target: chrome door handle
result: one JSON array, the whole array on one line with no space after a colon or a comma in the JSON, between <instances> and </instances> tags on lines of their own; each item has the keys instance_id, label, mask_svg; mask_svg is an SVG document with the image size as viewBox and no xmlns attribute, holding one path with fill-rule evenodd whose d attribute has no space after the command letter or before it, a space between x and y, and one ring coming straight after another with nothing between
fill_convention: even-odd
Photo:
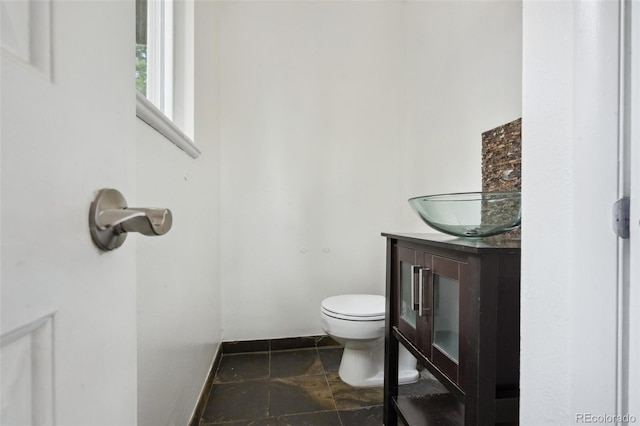
<instances>
[{"instance_id":1,"label":"chrome door handle","mask_svg":"<svg viewBox=\"0 0 640 426\"><path fill-rule=\"evenodd\" d=\"M172 225L172 214L169 209L159 208L130 208L129 211L138 213L129 219L122 222L121 225L122 229L126 232L138 232L148 236L164 235L169 231Z\"/></svg>"},{"instance_id":2,"label":"chrome door handle","mask_svg":"<svg viewBox=\"0 0 640 426\"><path fill-rule=\"evenodd\" d=\"M420 268L419 273L419 285L418 308L418 316L429 316L431 313L431 309L429 308L424 309L423 303L424 297L424 273L430 273L430 268L426 267L424 268Z\"/></svg>"},{"instance_id":3,"label":"chrome door handle","mask_svg":"<svg viewBox=\"0 0 640 426\"><path fill-rule=\"evenodd\" d=\"M106 188L99 191L90 208L89 220L90 232L94 243L101 249L107 251L119 248L124 242L128 232L137 232L148 236L165 235L172 227L172 214L169 209L161 208L128 208L126 201L121 193L114 189Z\"/></svg>"},{"instance_id":4,"label":"chrome door handle","mask_svg":"<svg viewBox=\"0 0 640 426\"><path fill-rule=\"evenodd\" d=\"M411 309L414 310L414 311L418 309L418 305L416 304L415 295L415 276L420 266L415 265L411 265L411 276L410 299Z\"/></svg>"}]
</instances>

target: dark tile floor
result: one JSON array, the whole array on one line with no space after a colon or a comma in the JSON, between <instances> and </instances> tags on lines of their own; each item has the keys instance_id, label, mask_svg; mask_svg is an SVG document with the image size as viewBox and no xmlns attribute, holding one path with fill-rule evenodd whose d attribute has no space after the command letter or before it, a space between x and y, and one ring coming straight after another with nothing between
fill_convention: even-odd
<instances>
[{"instance_id":1,"label":"dark tile floor","mask_svg":"<svg viewBox=\"0 0 640 426\"><path fill-rule=\"evenodd\" d=\"M354 388L341 381L337 373L343 348L335 346L321 346L299 349L275 349L272 344L267 350L256 352L223 353L204 412L200 421L200 426L219 425L255 426L273 425L344 426L382 426L383 406L383 387ZM447 391L437 380L423 372L418 383L401 386L400 393L404 395L418 395L426 393L441 393Z\"/></svg>"}]
</instances>

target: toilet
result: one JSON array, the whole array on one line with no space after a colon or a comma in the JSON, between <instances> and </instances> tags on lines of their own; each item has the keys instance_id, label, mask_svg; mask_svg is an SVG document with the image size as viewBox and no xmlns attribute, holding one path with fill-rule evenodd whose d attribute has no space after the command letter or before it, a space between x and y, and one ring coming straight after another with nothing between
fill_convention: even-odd
<instances>
[{"instance_id":1,"label":"toilet","mask_svg":"<svg viewBox=\"0 0 640 426\"><path fill-rule=\"evenodd\" d=\"M385 296L362 294L347 294L329 297L323 300L321 306L321 321L323 330L335 340L345 346L339 369L339 377L347 384L358 387L376 386L384 384L384 354ZM419 374L416 368L416 360L401 344L399 349L398 376L399 384L416 382Z\"/></svg>"}]
</instances>

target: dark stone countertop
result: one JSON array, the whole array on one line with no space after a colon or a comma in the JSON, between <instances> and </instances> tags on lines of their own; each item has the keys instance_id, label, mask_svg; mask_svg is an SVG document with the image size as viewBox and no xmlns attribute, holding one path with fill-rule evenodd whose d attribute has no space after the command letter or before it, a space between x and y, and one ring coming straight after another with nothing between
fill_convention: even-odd
<instances>
[{"instance_id":1,"label":"dark stone countertop","mask_svg":"<svg viewBox=\"0 0 640 426\"><path fill-rule=\"evenodd\" d=\"M514 238L509 236L499 235L491 237L479 238L462 238L443 234L425 233L382 233L381 235L387 238L417 243L422 244L427 243L432 246L463 251L471 253L485 253L497 251L504 252L505 249L515 252L520 252L520 239Z\"/></svg>"}]
</instances>

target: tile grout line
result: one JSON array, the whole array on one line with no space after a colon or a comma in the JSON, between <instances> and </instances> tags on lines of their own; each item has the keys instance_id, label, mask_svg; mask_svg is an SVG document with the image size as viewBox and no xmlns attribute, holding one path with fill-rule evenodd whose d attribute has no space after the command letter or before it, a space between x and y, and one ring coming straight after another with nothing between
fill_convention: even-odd
<instances>
[{"instance_id":1,"label":"tile grout line","mask_svg":"<svg viewBox=\"0 0 640 426\"><path fill-rule=\"evenodd\" d=\"M337 416L340 423L340 426L344 426L339 412L337 406L333 391L327 377L327 372L322 361L320 357L319 351L317 345L316 347L316 352L322 366L323 373L325 380L326 383L329 389L333 403L335 408L336 416Z\"/></svg>"},{"instance_id":2,"label":"tile grout line","mask_svg":"<svg viewBox=\"0 0 640 426\"><path fill-rule=\"evenodd\" d=\"M272 359L271 340L269 343L268 360L267 383L267 417L266 419L268 424L271 415L271 388L272 390L271 381L271 367Z\"/></svg>"}]
</instances>

